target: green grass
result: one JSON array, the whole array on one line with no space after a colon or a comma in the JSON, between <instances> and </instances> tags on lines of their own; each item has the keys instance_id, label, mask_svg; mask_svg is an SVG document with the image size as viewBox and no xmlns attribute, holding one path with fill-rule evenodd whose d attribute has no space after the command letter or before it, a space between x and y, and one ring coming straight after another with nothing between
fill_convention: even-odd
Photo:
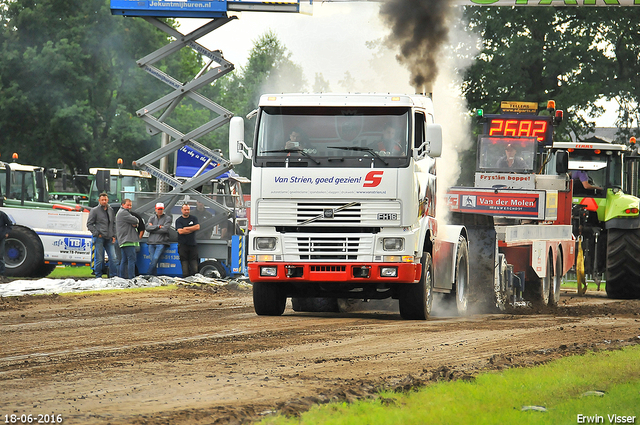
<instances>
[{"instance_id":1,"label":"green grass","mask_svg":"<svg viewBox=\"0 0 640 425\"><path fill-rule=\"evenodd\" d=\"M607 415L636 416L635 424L640 422L640 347L636 346L621 350L563 358L535 368L515 369L479 375L472 383L459 381L437 384L406 394L384 392L379 399L360 401L352 404L336 403L315 407L298 418L275 416L263 420L261 424L278 425L293 424L374 425L401 424L406 425L441 424L577 424L579 413L586 416L599 415L603 417L603 423L610 423ZM548 411L522 411L522 406L544 406ZM603 396L585 396L586 391L602 390L607 393Z\"/></svg>"},{"instance_id":2,"label":"green grass","mask_svg":"<svg viewBox=\"0 0 640 425\"><path fill-rule=\"evenodd\" d=\"M46 277L55 279L62 278L76 278L80 277L85 278L92 277L92 269L88 266L67 266L63 267L56 267L51 274Z\"/></svg>"}]
</instances>

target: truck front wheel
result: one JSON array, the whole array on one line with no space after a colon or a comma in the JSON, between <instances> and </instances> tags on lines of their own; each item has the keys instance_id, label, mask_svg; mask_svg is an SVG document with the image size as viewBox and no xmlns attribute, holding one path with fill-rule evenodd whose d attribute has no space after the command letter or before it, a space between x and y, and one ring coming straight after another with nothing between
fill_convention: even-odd
<instances>
[{"instance_id":1,"label":"truck front wheel","mask_svg":"<svg viewBox=\"0 0 640 425\"><path fill-rule=\"evenodd\" d=\"M609 229L607 240L606 277L606 290L608 298L616 298L625 299L640 298L640 257L637 256L640 251L640 229Z\"/></svg>"},{"instance_id":2,"label":"truck front wheel","mask_svg":"<svg viewBox=\"0 0 640 425\"><path fill-rule=\"evenodd\" d=\"M253 303L256 314L268 316L278 316L282 315L285 309L286 301L286 297L277 283L265 282L253 282Z\"/></svg>"},{"instance_id":3,"label":"truck front wheel","mask_svg":"<svg viewBox=\"0 0 640 425\"><path fill-rule=\"evenodd\" d=\"M7 276L22 277L31 277L34 272L44 263L44 250L37 234L31 230L27 228L19 226L14 226L5 243L5 263Z\"/></svg>"},{"instance_id":4,"label":"truck front wheel","mask_svg":"<svg viewBox=\"0 0 640 425\"><path fill-rule=\"evenodd\" d=\"M430 253L424 252L421 260L422 272L419 283L413 283L403 284L399 298L399 307L401 318L409 320L427 320L431 312L433 300L432 282L433 276L433 265Z\"/></svg>"}]
</instances>

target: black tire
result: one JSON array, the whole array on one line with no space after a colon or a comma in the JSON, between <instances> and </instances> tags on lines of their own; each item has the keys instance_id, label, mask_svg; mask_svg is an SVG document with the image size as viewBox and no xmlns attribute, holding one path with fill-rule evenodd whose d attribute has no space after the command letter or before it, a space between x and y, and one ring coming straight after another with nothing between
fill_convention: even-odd
<instances>
[{"instance_id":1,"label":"black tire","mask_svg":"<svg viewBox=\"0 0 640 425\"><path fill-rule=\"evenodd\" d=\"M637 255L640 251L640 229L609 229L607 237L606 280L606 290L608 298L629 299L640 298L640 256Z\"/></svg>"},{"instance_id":2,"label":"black tire","mask_svg":"<svg viewBox=\"0 0 640 425\"><path fill-rule=\"evenodd\" d=\"M562 272L563 270L563 261L562 254L560 250L558 250L553 277L550 288L549 301L548 301L550 306L558 306L560 299L560 291L563 278Z\"/></svg>"},{"instance_id":3,"label":"black tire","mask_svg":"<svg viewBox=\"0 0 640 425\"><path fill-rule=\"evenodd\" d=\"M525 286L524 298L529 301L535 306L539 307L549 305L550 289L553 276L553 258L550 251L547 256L546 274L544 278L539 278L531 266L528 268L526 277Z\"/></svg>"},{"instance_id":4,"label":"black tire","mask_svg":"<svg viewBox=\"0 0 640 425\"><path fill-rule=\"evenodd\" d=\"M208 278L219 279L223 279L227 276L226 271L222 265L218 261L214 260L208 260L199 264L199 273Z\"/></svg>"},{"instance_id":5,"label":"black tire","mask_svg":"<svg viewBox=\"0 0 640 425\"><path fill-rule=\"evenodd\" d=\"M468 314L469 278L469 253L467 240L463 236L459 236L455 273L455 294L457 311L459 315L463 316Z\"/></svg>"},{"instance_id":6,"label":"black tire","mask_svg":"<svg viewBox=\"0 0 640 425\"><path fill-rule=\"evenodd\" d=\"M286 297L283 293L278 283L262 282L253 282L253 303L256 314L268 316L278 316L282 315L285 309L286 301Z\"/></svg>"},{"instance_id":7,"label":"black tire","mask_svg":"<svg viewBox=\"0 0 640 425\"><path fill-rule=\"evenodd\" d=\"M54 264L49 264L43 263L32 273L31 277L40 278L42 278L48 276L54 269L55 271L56 265Z\"/></svg>"},{"instance_id":8,"label":"black tire","mask_svg":"<svg viewBox=\"0 0 640 425\"><path fill-rule=\"evenodd\" d=\"M14 226L5 243L5 259L6 275L16 277L31 277L34 272L44 263L44 252L42 244L37 234L30 229L20 226Z\"/></svg>"},{"instance_id":9,"label":"black tire","mask_svg":"<svg viewBox=\"0 0 640 425\"><path fill-rule=\"evenodd\" d=\"M404 284L400 291L399 302L399 307L401 318L409 320L427 320L431 312L433 301L433 265L430 253L424 252L421 260L422 268L422 273L419 283L414 283Z\"/></svg>"},{"instance_id":10,"label":"black tire","mask_svg":"<svg viewBox=\"0 0 640 425\"><path fill-rule=\"evenodd\" d=\"M292 297L292 309L297 312L339 312L340 310L337 299L329 298L306 298Z\"/></svg>"}]
</instances>

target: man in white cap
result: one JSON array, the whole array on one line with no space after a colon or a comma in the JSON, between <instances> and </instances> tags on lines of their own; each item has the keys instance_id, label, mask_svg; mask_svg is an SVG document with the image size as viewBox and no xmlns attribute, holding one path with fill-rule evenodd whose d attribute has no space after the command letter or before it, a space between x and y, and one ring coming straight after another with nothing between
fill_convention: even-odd
<instances>
[{"instance_id":1,"label":"man in white cap","mask_svg":"<svg viewBox=\"0 0 640 425\"><path fill-rule=\"evenodd\" d=\"M155 210L156 214L151 217L146 225L146 229L149 233L148 242L148 246L150 258L150 265L148 274L153 275L157 275L157 265L160 258L170 243L169 241L170 237L169 231L172 223L172 218L169 216L164 214L164 203L157 203L155 206Z\"/></svg>"}]
</instances>

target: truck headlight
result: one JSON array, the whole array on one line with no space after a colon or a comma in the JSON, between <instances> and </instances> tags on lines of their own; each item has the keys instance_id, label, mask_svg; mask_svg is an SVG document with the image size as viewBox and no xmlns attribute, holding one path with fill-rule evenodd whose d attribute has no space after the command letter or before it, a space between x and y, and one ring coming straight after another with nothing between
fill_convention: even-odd
<instances>
[{"instance_id":1,"label":"truck headlight","mask_svg":"<svg viewBox=\"0 0 640 425\"><path fill-rule=\"evenodd\" d=\"M274 237L256 237L254 240L254 248L258 251L271 251L275 249L276 245L276 238Z\"/></svg>"},{"instance_id":2,"label":"truck headlight","mask_svg":"<svg viewBox=\"0 0 640 425\"><path fill-rule=\"evenodd\" d=\"M404 238L383 238L383 249L386 251L399 251L403 250L404 244Z\"/></svg>"}]
</instances>

